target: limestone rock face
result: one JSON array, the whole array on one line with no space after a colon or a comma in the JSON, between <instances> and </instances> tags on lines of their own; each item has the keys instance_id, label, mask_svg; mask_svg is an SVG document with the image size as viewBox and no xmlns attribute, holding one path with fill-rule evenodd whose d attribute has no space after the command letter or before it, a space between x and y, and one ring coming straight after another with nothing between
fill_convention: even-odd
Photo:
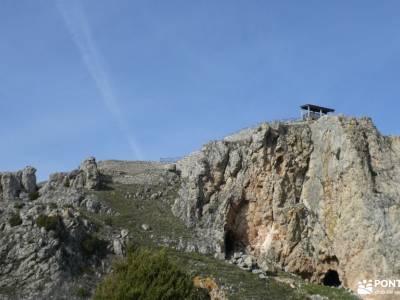
<instances>
[{"instance_id":1,"label":"limestone rock face","mask_svg":"<svg viewBox=\"0 0 400 300\"><path fill-rule=\"evenodd\" d=\"M22 188L19 174L17 173L6 172L1 175L1 183L3 194L3 199L6 200L14 200L18 198Z\"/></svg>"},{"instance_id":2,"label":"limestone rock face","mask_svg":"<svg viewBox=\"0 0 400 300\"><path fill-rule=\"evenodd\" d=\"M181 177L182 185L173 207L174 214L184 220L186 224L208 238L211 247L217 256L228 257L236 251L243 251L254 256L260 266L266 263L321 283L329 270L337 272L342 285L355 290L358 281L364 279L387 278L400 275L400 264L397 258L400 254L400 162L400 138L381 136L369 118L358 119L335 116L325 116L316 121L306 122L264 124L254 129L248 129L219 141L212 142L177 163L177 171Z\"/></svg>"},{"instance_id":3,"label":"limestone rock face","mask_svg":"<svg viewBox=\"0 0 400 300\"><path fill-rule=\"evenodd\" d=\"M96 161L94 157L90 157L82 162L79 168L68 173L67 172L63 172L51 174L49 179L45 186L45 191L56 189L61 186L69 188L70 187L76 189L81 189L85 188L91 190L95 190L99 189L101 182L101 178L100 174L98 170Z\"/></svg>"},{"instance_id":4,"label":"limestone rock face","mask_svg":"<svg viewBox=\"0 0 400 300\"><path fill-rule=\"evenodd\" d=\"M70 282L73 275L79 274L81 268L96 265L97 256L86 257L82 250L82 243L93 230L90 226L85 224L78 212L72 209L51 208L43 205L38 205L34 202L28 202L23 208L17 212L11 207L6 208L3 214L0 214L0 236L0 290L13 288L18 295L14 299L64 299L59 296L66 292L59 290L64 284L66 289L71 288ZM56 224L50 228L40 227L37 221L39 216L56 218ZM12 226L5 221L7 214L16 213L21 217L21 224Z\"/></svg>"},{"instance_id":5,"label":"limestone rock face","mask_svg":"<svg viewBox=\"0 0 400 300\"><path fill-rule=\"evenodd\" d=\"M111 252L105 249L111 239L111 233L105 233L106 239L99 242L95 249L90 245L96 242L93 238L97 229L95 224L80 215L82 209L91 213L112 214L111 209L99 201L94 195L83 188L97 188L95 162L91 160L83 165L82 170L53 174L44 186L37 187L34 167L27 167L21 171L15 172L0 173L1 181L1 188L3 201L0 202L0 298L3 299L3 293L10 291L15 294L15 299L71 299L71 290L73 290L73 279L79 277L83 269L98 268L101 263L104 267L104 257ZM37 192L34 198L29 194Z\"/></svg>"},{"instance_id":6,"label":"limestone rock face","mask_svg":"<svg viewBox=\"0 0 400 300\"><path fill-rule=\"evenodd\" d=\"M89 189L96 189L99 187L100 183L100 175L97 169L97 166L96 161L94 157L89 157L88 159L84 160L85 161L81 164L80 169L83 173L84 177L83 179L85 187Z\"/></svg>"},{"instance_id":7,"label":"limestone rock face","mask_svg":"<svg viewBox=\"0 0 400 300\"><path fill-rule=\"evenodd\" d=\"M22 185L27 193L31 193L36 191L37 190L36 181L36 177L35 172L36 174L36 169L30 166L26 166L22 171L21 180Z\"/></svg>"},{"instance_id":8,"label":"limestone rock face","mask_svg":"<svg viewBox=\"0 0 400 300\"><path fill-rule=\"evenodd\" d=\"M2 191L2 196L3 200L8 201L23 198L23 199L28 198L29 194L37 190L36 181L36 169L30 166L26 166L22 171L14 172L8 172L0 173L0 191Z\"/></svg>"}]
</instances>

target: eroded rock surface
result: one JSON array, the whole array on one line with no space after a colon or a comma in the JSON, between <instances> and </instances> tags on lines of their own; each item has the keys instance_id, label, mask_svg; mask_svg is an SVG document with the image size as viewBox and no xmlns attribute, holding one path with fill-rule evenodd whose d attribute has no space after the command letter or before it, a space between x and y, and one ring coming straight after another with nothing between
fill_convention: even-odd
<instances>
[{"instance_id":1,"label":"eroded rock surface","mask_svg":"<svg viewBox=\"0 0 400 300\"><path fill-rule=\"evenodd\" d=\"M400 267L397 258L400 253L400 185L400 138L381 136L369 118L358 119L336 116L322 118L314 122L305 122L265 124L208 144L201 149L178 162L177 169L181 175L182 185L172 211L195 230L208 237L211 247L217 256L230 257L236 251L243 251L256 257L259 265L267 263L314 281L323 283L326 275L336 272L340 281L333 284L346 286L355 290L357 282L362 279L388 278L399 275Z\"/></svg>"},{"instance_id":2,"label":"eroded rock surface","mask_svg":"<svg viewBox=\"0 0 400 300\"><path fill-rule=\"evenodd\" d=\"M111 232L109 242L95 238L97 228L94 224L81 215L80 210L108 215L112 213L111 209L107 207L86 191L98 188L100 183L95 159L88 159L83 162L79 170L51 175L49 181L39 188L36 184L35 168L27 167L20 171L14 172L0 173L1 183L2 199L0 203L0 299L74 299L74 281L82 276L82 270L98 268L104 255L112 252L112 248L105 249L112 239Z\"/></svg>"},{"instance_id":3,"label":"eroded rock surface","mask_svg":"<svg viewBox=\"0 0 400 300\"><path fill-rule=\"evenodd\" d=\"M63 172L51 174L49 179L46 183L44 187L44 191L53 190L63 186L67 188L71 187L77 189L83 189L96 190L100 188L100 184L101 182L100 178L101 176L97 168L97 164L95 158L89 157L81 163L79 168L70 172Z\"/></svg>"},{"instance_id":4,"label":"eroded rock surface","mask_svg":"<svg viewBox=\"0 0 400 300\"><path fill-rule=\"evenodd\" d=\"M127 245L135 242L131 237L145 236L155 243L187 252L211 253L257 275L264 280L282 270L297 274L312 281L355 288L359 279L396 278L400 275L399 253L400 247L400 138L382 136L368 118L359 119L339 117L322 117L319 121L265 124L227 137L223 140L211 142L198 151L173 164L150 162L105 161L97 163L94 158L87 159L75 171L52 174L47 182L36 186L35 168L29 167L17 172L0 173L0 298L6 294L8 299L46 299L75 299L74 289L81 285L93 292L95 283L108 268L109 257L125 255ZM136 218L148 215L145 207L156 209L157 217L144 219L138 225L125 230L114 228L112 216L124 217L128 226L132 220L123 215L128 208L134 210ZM158 219L171 205L174 215L164 219L163 227L157 226ZM169 235L164 231L176 229L178 234ZM158 212L157 202L162 203L162 212ZM44 216L54 222L39 221ZM96 252L105 245L105 253ZM102 241L94 239L99 234Z\"/></svg>"},{"instance_id":5,"label":"eroded rock surface","mask_svg":"<svg viewBox=\"0 0 400 300\"><path fill-rule=\"evenodd\" d=\"M81 286L86 293L92 291L102 275L108 271L114 256L125 256L127 247L131 244L129 231L113 225L110 217L118 215L98 194L107 190L113 191L113 187L107 187L109 183L139 185L134 194L125 194L125 200L161 201L165 194L174 190L179 178L174 169L158 163L113 161L102 161L99 169L94 158L90 157L82 162L78 168L69 172L61 172L50 175L49 180L37 186L34 167L27 167L21 171L0 173L0 299L81 299L77 290ZM153 191L155 185L166 187L158 192ZM165 237L165 245L175 242ZM151 227L147 225L146 229L150 231ZM145 220L155 222L158 220ZM139 205L136 209L142 209Z\"/></svg>"},{"instance_id":6,"label":"eroded rock surface","mask_svg":"<svg viewBox=\"0 0 400 300\"><path fill-rule=\"evenodd\" d=\"M36 181L36 169L30 166L26 166L22 171L14 172L8 172L0 173L0 199L2 198L3 201L11 201L19 199L25 199L29 198L29 195L33 193L37 190Z\"/></svg>"}]
</instances>

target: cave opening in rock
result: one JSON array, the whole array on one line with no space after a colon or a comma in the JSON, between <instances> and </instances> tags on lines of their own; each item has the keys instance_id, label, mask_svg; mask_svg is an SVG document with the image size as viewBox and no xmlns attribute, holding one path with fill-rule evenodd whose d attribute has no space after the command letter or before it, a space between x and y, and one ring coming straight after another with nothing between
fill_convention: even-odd
<instances>
[{"instance_id":1,"label":"cave opening in rock","mask_svg":"<svg viewBox=\"0 0 400 300\"><path fill-rule=\"evenodd\" d=\"M224 242L225 258L227 259L231 257L233 255L235 248L235 240L234 235L232 231L228 230L226 233L225 231Z\"/></svg>"},{"instance_id":2,"label":"cave opening in rock","mask_svg":"<svg viewBox=\"0 0 400 300\"><path fill-rule=\"evenodd\" d=\"M323 279L322 282L325 286L332 286L337 287L341 285L341 281L340 281L338 272L334 270L329 269L325 274Z\"/></svg>"}]
</instances>

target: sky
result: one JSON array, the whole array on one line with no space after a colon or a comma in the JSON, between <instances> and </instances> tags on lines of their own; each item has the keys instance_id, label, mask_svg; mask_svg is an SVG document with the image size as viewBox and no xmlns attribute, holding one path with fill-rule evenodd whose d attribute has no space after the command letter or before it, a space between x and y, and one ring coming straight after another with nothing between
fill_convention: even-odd
<instances>
[{"instance_id":1,"label":"sky","mask_svg":"<svg viewBox=\"0 0 400 300\"><path fill-rule=\"evenodd\" d=\"M180 157L198 149L206 142L262 121L298 117L300 104L312 103L335 108L337 112L351 116L370 116L381 132L388 135L400 135L398 121L400 114L400 32L400 1L339 0L333 1L205 0L201 1L179 0L158 1L150 0L0 0L0 171L18 170L29 164L36 167L39 180L45 180L50 173L75 169L87 156L95 156L97 160L112 159L135 160L158 160L162 157Z\"/></svg>"}]
</instances>

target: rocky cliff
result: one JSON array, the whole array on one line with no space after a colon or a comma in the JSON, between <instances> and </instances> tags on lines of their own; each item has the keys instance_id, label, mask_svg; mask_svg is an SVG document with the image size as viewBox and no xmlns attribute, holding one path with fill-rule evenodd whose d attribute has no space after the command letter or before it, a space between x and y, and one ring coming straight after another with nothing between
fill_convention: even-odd
<instances>
[{"instance_id":1,"label":"rocky cliff","mask_svg":"<svg viewBox=\"0 0 400 300\"><path fill-rule=\"evenodd\" d=\"M210 276L223 287L222 293L230 299L328 299L312 297L316 290L333 299L355 299L343 289L325 290L307 281L356 289L357 282L364 279L395 278L400 275L400 265L396 259L400 251L400 185L400 138L382 136L368 118L358 119L328 115L316 121L266 124L241 131L222 140L208 143L200 150L173 164L149 162L105 161L97 163L94 158L86 159L76 170L51 175L46 183L36 184L35 168L29 167L17 172L0 173L0 299L80 299L89 297L102 277L109 272L112 259L125 255L127 245L151 247L168 246L172 256L195 275ZM194 252L213 255L217 260L211 258ZM238 266L246 272L228 264L224 260Z\"/></svg>"},{"instance_id":2,"label":"rocky cliff","mask_svg":"<svg viewBox=\"0 0 400 300\"><path fill-rule=\"evenodd\" d=\"M167 237L164 232L172 229L162 223L161 211L166 215L165 210L170 207L166 201L179 181L178 176L163 164L146 162L104 161L98 164L93 157L84 160L77 169L71 171L51 174L46 182L37 185L34 167L28 167L16 172L0 173L0 299L88 299L101 278L109 272L113 260L125 255L128 245L138 246L146 242L146 247L151 242L156 245L168 246L179 242L177 237ZM156 235L149 225L150 220L153 228L160 224L165 228L163 234ZM145 213L145 209L156 216L149 219ZM132 227L131 233L126 227ZM112 204L119 211L114 211Z\"/></svg>"},{"instance_id":3,"label":"rocky cliff","mask_svg":"<svg viewBox=\"0 0 400 300\"><path fill-rule=\"evenodd\" d=\"M310 280L331 285L343 285L356 290L357 281L364 279L388 278L400 276L400 264L396 259L400 253L400 138L381 136L369 118L354 119L337 116L330 117L326 116L316 121L304 122L265 124L253 129L248 129L206 145L201 149L178 162L177 167L182 182L178 197L173 206L173 212L201 235L207 237L211 248L217 256L229 258L240 251L250 254L265 268L279 268Z\"/></svg>"},{"instance_id":4,"label":"rocky cliff","mask_svg":"<svg viewBox=\"0 0 400 300\"><path fill-rule=\"evenodd\" d=\"M15 172L1 173L0 198L0 299L57 299L70 298L68 291L71 287L71 283L80 277L82 270L99 266L102 258L107 251L105 242L92 236L96 231L96 226L80 214L80 207L88 211L103 211L110 214L110 210L105 209L103 205L89 196L86 191L98 188L99 184L99 176L94 158L89 158L83 162L80 168L69 173L61 173L53 174L43 186L37 186L35 174L36 170L32 167L27 167L21 171Z\"/></svg>"}]
</instances>

